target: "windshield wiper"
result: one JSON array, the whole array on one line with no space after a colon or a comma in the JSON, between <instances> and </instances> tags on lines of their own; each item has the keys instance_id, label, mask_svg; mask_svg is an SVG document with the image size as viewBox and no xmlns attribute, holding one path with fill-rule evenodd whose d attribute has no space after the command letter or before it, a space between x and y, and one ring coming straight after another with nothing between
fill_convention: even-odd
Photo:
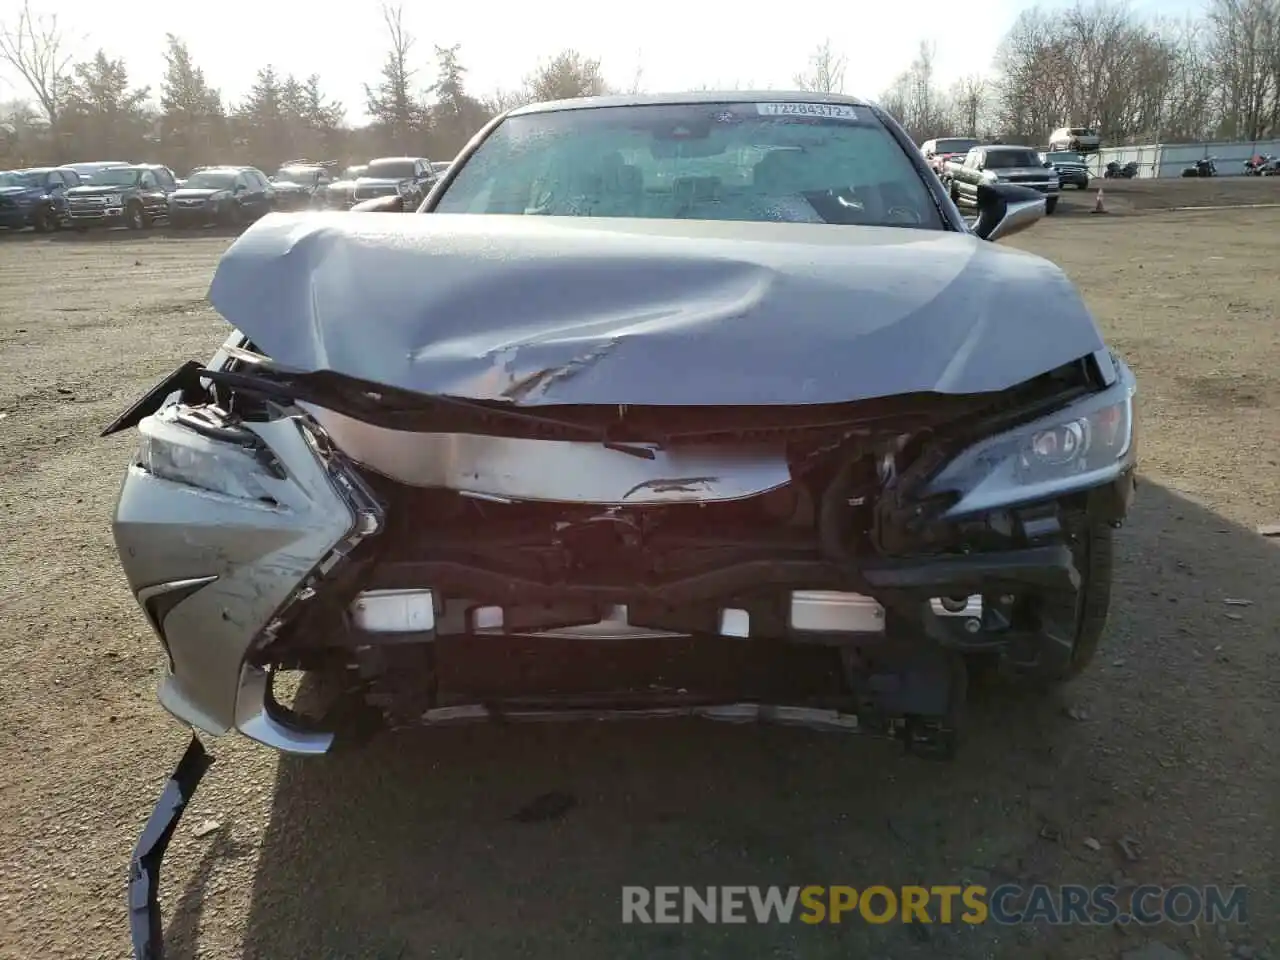
<instances>
[{"instance_id":1,"label":"windshield wiper","mask_svg":"<svg viewBox=\"0 0 1280 960\"><path fill-rule=\"evenodd\" d=\"M286 379L203 368L195 372L197 376L253 395L292 402L307 402L361 419L392 413L405 412L405 408L388 403L381 398L388 388L382 387L351 391L331 391L318 384L306 382L317 374L288 374ZM413 401L424 401L443 407L454 407L513 422L576 434L583 439L596 442L609 449L642 459L656 460L656 452L649 446L621 442L610 439L607 431L576 423L550 418L520 410L488 406L480 401L437 394L413 394Z\"/></svg>"}]
</instances>

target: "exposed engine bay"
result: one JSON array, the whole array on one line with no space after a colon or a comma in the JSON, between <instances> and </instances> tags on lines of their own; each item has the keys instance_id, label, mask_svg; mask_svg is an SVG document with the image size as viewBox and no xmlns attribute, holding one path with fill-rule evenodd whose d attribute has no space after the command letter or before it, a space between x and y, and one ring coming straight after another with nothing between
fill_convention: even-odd
<instances>
[{"instance_id":1,"label":"exposed engine bay","mask_svg":"<svg viewBox=\"0 0 1280 960\"><path fill-rule=\"evenodd\" d=\"M968 448L1107 389L1095 357L1087 357L1001 394L938 398L906 396L834 406L753 408L541 407L534 413L491 402L423 396L334 374L279 370L244 337L232 339L210 367L188 366L170 385L169 403L142 423L141 469L165 476L164 433L181 429L231 444L269 476L290 476L254 425L295 420L361 495L368 511L339 558L327 559L246 651L246 663L266 678L283 669L335 671L356 679L362 697L394 725L502 717L627 713L628 708L756 720L762 703L784 697L794 722L840 728L878 716L885 732L906 737L921 753L954 749L956 690L967 655L985 654L1026 672L1061 670L1083 591L1079 569L1093 525L1119 522L1132 480L966 511L966 492L935 487ZM1106 428L1106 419L1035 433L1047 459L1019 467L1034 494L1035 473L1090 431ZM685 661L696 643L715 646L713 675L654 685L645 669ZM736 665L786 652L787 663L744 679ZM530 680L557 659L574 667L540 692ZM248 476L235 494L253 494L265 509L288 509ZM484 670L458 669L480 651Z\"/></svg>"}]
</instances>

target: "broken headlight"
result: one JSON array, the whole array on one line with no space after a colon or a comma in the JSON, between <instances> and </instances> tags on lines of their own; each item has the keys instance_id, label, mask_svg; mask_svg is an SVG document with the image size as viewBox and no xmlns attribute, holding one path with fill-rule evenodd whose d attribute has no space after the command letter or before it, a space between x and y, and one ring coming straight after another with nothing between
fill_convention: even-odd
<instances>
[{"instance_id":1,"label":"broken headlight","mask_svg":"<svg viewBox=\"0 0 1280 960\"><path fill-rule=\"evenodd\" d=\"M238 499L276 503L272 490L281 473L264 460L262 452L246 445L207 436L178 422L163 412L143 420L139 425L140 439L135 461L138 466L155 477Z\"/></svg>"},{"instance_id":2,"label":"broken headlight","mask_svg":"<svg viewBox=\"0 0 1280 960\"><path fill-rule=\"evenodd\" d=\"M1130 375L1110 388L1045 417L975 444L958 455L929 484L928 495L952 494L957 499L946 515L958 516L1059 496L1109 482L1134 462L1133 380Z\"/></svg>"}]
</instances>

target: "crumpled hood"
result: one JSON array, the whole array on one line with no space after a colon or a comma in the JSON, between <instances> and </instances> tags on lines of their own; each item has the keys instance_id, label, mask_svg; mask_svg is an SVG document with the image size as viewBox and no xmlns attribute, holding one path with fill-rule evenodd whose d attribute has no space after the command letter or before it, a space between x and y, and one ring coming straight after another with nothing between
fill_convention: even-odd
<instances>
[{"instance_id":1,"label":"crumpled hood","mask_svg":"<svg viewBox=\"0 0 1280 960\"><path fill-rule=\"evenodd\" d=\"M927 391L955 394L1002 390L1104 347L1094 320L1062 271L1046 260L958 233L926 230L799 224L431 214L390 217L372 213L272 214L251 227L224 253L211 284L210 299L221 314L278 363L301 370L326 370L406 390L520 404L744 405L832 403Z\"/></svg>"}]
</instances>

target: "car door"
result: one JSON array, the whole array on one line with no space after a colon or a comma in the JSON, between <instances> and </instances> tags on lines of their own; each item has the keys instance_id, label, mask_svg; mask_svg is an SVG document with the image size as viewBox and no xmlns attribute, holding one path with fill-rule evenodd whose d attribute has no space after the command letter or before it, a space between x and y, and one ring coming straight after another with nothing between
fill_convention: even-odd
<instances>
[{"instance_id":1,"label":"car door","mask_svg":"<svg viewBox=\"0 0 1280 960\"><path fill-rule=\"evenodd\" d=\"M429 191L433 175L429 160L422 158L415 160L414 169L414 187L411 207L415 208L419 205Z\"/></svg>"},{"instance_id":2,"label":"car door","mask_svg":"<svg viewBox=\"0 0 1280 960\"><path fill-rule=\"evenodd\" d=\"M254 170L245 169L240 172L240 178L244 183L246 188L243 194L242 206L248 218L256 219L266 214L267 200L267 185L256 176Z\"/></svg>"},{"instance_id":3,"label":"car door","mask_svg":"<svg viewBox=\"0 0 1280 960\"><path fill-rule=\"evenodd\" d=\"M178 179L172 170L167 167L156 168L156 176L161 196L159 208L156 215L167 218L169 213L169 200L172 193L178 189Z\"/></svg>"},{"instance_id":4,"label":"car door","mask_svg":"<svg viewBox=\"0 0 1280 960\"><path fill-rule=\"evenodd\" d=\"M240 216L245 220L253 219L256 215L256 208L253 194L254 190L246 172L240 171L236 176L232 187L233 201L239 209Z\"/></svg>"},{"instance_id":5,"label":"car door","mask_svg":"<svg viewBox=\"0 0 1280 960\"><path fill-rule=\"evenodd\" d=\"M250 175L255 179L262 191L261 210L262 215L272 212L277 207L277 194L273 185L263 172L255 168L249 171Z\"/></svg>"},{"instance_id":6,"label":"car door","mask_svg":"<svg viewBox=\"0 0 1280 960\"><path fill-rule=\"evenodd\" d=\"M984 151L979 148L973 148L968 152L959 168L954 171L953 179L958 194L968 200L976 200L976 188L981 176L982 165L984 158Z\"/></svg>"},{"instance_id":7,"label":"car door","mask_svg":"<svg viewBox=\"0 0 1280 960\"><path fill-rule=\"evenodd\" d=\"M67 200L65 192L68 184L60 171L54 170L47 173L45 179L44 187L51 199L52 205L59 216L67 216Z\"/></svg>"}]
</instances>

